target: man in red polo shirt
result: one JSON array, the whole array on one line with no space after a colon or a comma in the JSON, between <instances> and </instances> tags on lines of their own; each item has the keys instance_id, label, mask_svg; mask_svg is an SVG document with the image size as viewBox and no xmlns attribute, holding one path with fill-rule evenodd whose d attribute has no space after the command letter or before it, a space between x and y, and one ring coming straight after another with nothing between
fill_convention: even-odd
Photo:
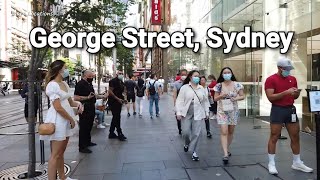
<instances>
[{"instance_id":1,"label":"man in red polo shirt","mask_svg":"<svg viewBox=\"0 0 320 180\"><path fill-rule=\"evenodd\" d=\"M294 105L294 100L300 96L300 91L297 86L297 82L295 77L290 76L290 71L294 69L292 65L290 60L286 58L280 58L277 63L278 69L277 73L268 77L265 83L265 89L267 97L272 104L271 112L270 117L270 128L271 126L270 138L268 144L268 151L269 161L268 168L270 174L279 174L276 168L274 159L275 157L276 144L282 129L284 123L291 139L291 146L293 154L293 160L292 169L299 170L305 172L311 172L314 170L304 165L300 158L300 146L299 133L300 129L298 119L296 113L296 109Z\"/></svg>"}]
</instances>

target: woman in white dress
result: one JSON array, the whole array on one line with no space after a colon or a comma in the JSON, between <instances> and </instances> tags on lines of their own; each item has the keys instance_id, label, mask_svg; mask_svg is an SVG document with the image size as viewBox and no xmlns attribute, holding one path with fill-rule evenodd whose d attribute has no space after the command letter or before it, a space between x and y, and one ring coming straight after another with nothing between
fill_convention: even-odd
<instances>
[{"instance_id":1,"label":"woman in white dress","mask_svg":"<svg viewBox=\"0 0 320 180\"><path fill-rule=\"evenodd\" d=\"M69 138L72 134L72 130L75 126L75 113L72 107L78 107L78 113L82 113L83 108L81 103L73 101L71 97L71 93L68 84L62 80L69 76L69 72L64 61L56 60L49 66L49 70L46 77L46 95L49 97L51 106L48 111L47 115L44 122L47 123L55 123L55 133L51 135L44 135L40 136L40 140L46 140L50 141L51 145L51 153L48 164L48 180L56 180L57 171L58 172L60 180L74 180L68 177L65 177L64 168L64 153L68 144Z\"/></svg>"}]
</instances>

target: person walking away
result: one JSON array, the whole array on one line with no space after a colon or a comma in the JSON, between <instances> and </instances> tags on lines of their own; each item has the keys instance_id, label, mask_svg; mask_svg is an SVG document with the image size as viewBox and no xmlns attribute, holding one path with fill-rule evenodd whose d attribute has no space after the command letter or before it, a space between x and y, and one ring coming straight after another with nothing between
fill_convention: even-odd
<instances>
[{"instance_id":1,"label":"person walking away","mask_svg":"<svg viewBox=\"0 0 320 180\"><path fill-rule=\"evenodd\" d=\"M180 79L174 82L173 96L174 106L175 108L176 106L176 100L179 94L180 90L181 86L182 88L183 83L187 76L187 70L184 69L180 71L181 77ZM177 123L177 124L178 129L180 136L182 132L181 125L181 121L177 119L177 115L175 112L175 115Z\"/></svg>"},{"instance_id":2,"label":"person walking away","mask_svg":"<svg viewBox=\"0 0 320 180\"><path fill-rule=\"evenodd\" d=\"M28 111L28 83L25 83L23 90L21 92L21 97L25 99L24 113L26 121L29 122L28 120L29 116ZM37 86L35 86L34 99L34 107L35 117L37 117L37 113L39 108L39 97L37 97L41 94L40 93Z\"/></svg>"},{"instance_id":3,"label":"person walking away","mask_svg":"<svg viewBox=\"0 0 320 180\"><path fill-rule=\"evenodd\" d=\"M108 91L109 97L108 104L112 113L112 118L111 125L109 130L109 134L108 138L111 139L119 139L120 141L124 141L128 139L125 137L122 131L121 126L121 115L122 105L126 103L124 95L125 87L123 81L123 73L120 71L118 71L116 77L112 79L109 83L109 87ZM113 132L117 129L117 135Z\"/></svg>"},{"instance_id":4,"label":"person walking away","mask_svg":"<svg viewBox=\"0 0 320 180\"><path fill-rule=\"evenodd\" d=\"M74 111L72 107L78 107L78 113L82 113L83 108L81 103L72 100L71 96L71 92L69 87L67 83L61 80L69 75L69 72L64 61L57 60L50 64L49 69L47 75L45 79L46 85L46 95L49 97L51 105L49 109L46 117L44 123L55 123L55 130L54 134L50 135L40 135L40 140L46 140L50 141L51 147L51 152L50 157L48 163L48 180L56 180L57 171L59 175L59 179L70 180L76 180L69 177L65 178L64 163L64 153L68 144L69 138L73 134L72 130L75 126L75 115Z\"/></svg>"},{"instance_id":5,"label":"person walking away","mask_svg":"<svg viewBox=\"0 0 320 180\"><path fill-rule=\"evenodd\" d=\"M236 102L245 99L243 88L244 89L243 85L237 82L234 74L231 68L226 67L221 70L217 83L218 84L214 87L215 95L214 100L218 102L217 113L217 121L220 126L221 130L221 144L223 149L224 155L223 160L224 164L228 164L230 155L229 149L233 139L235 127L240 119L240 112L238 108L238 103Z\"/></svg>"},{"instance_id":6,"label":"person walking away","mask_svg":"<svg viewBox=\"0 0 320 180\"><path fill-rule=\"evenodd\" d=\"M160 84L157 80L156 82L156 75L152 74L150 77L150 81L147 83L146 90L147 97L149 101L149 108L150 118L153 119L153 104L155 104L156 113L156 117L159 117L159 105L160 95L161 89Z\"/></svg>"},{"instance_id":7,"label":"person walking away","mask_svg":"<svg viewBox=\"0 0 320 180\"><path fill-rule=\"evenodd\" d=\"M94 76L93 72L89 70L85 70L83 74L83 78L78 82L75 88L74 97L75 101L80 101L84 106L84 111L83 113L79 115L79 126L80 124L79 133L79 152L84 153L92 153L92 151L88 148L92 146L96 146L97 144L92 142L91 137L91 131L93 126L95 115L95 107L96 99L106 98L105 96L97 95L96 95L92 84Z\"/></svg>"},{"instance_id":8,"label":"person walking away","mask_svg":"<svg viewBox=\"0 0 320 180\"><path fill-rule=\"evenodd\" d=\"M158 81L160 83L161 89L161 94L163 94L164 90L164 85L165 81L161 75Z\"/></svg>"},{"instance_id":9,"label":"person walking away","mask_svg":"<svg viewBox=\"0 0 320 180\"><path fill-rule=\"evenodd\" d=\"M97 99L95 106L96 106L95 113L97 117L98 121L98 123L97 128L100 129L104 129L108 126L110 126L110 124L106 123L105 122L105 113L106 107L105 103L106 103L103 99L99 99L98 101Z\"/></svg>"},{"instance_id":10,"label":"person walking away","mask_svg":"<svg viewBox=\"0 0 320 180\"><path fill-rule=\"evenodd\" d=\"M202 76L200 79L200 85L204 88L204 92L207 97L210 105L210 101L209 99L211 99L212 98L210 92L209 88L206 85L206 83L207 81L205 76ZM204 120L206 121L205 122L207 134L207 138L212 138L212 135L210 131L210 125L209 118ZM210 106L208 110L210 113Z\"/></svg>"},{"instance_id":11,"label":"person walking away","mask_svg":"<svg viewBox=\"0 0 320 180\"><path fill-rule=\"evenodd\" d=\"M138 112L140 119L142 116L143 103L142 102L143 98L145 95L146 86L145 85L143 79L139 78L138 81L138 85L136 86L137 98Z\"/></svg>"},{"instance_id":12,"label":"person walking away","mask_svg":"<svg viewBox=\"0 0 320 180\"><path fill-rule=\"evenodd\" d=\"M300 129L299 122L294 104L294 100L300 96L300 90L298 89L297 82L295 77L290 75L290 71L294 69L291 63L291 60L286 58L279 58L278 63L277 61L278 72L272 75L266 79L265 85L265 89L266 95L268 99L272 104L270 116L270 136L268 144L268 155L269 159L268 168L270 174L278 174L275 164L275 160L276 144L281 132L283 124L285 124L287 130L291 141L291 147L293 155L293 160L292 169L310 173L313 169L304 165L300 158L300 144L299 133Z\"/></svg>"},{"instance_id":13,"label":"person walking away","mask_svg":"<svg viewBox=\"0 0 320 180\"><path fill-rule=\"evenodd\" d=\"M214 99L214 95L215 93L213 88L215 87L217 83L216 79L214 75L209 75L208 77L209 81L210 81L212 82L208 85L209 91L210 89L211 97L212 97L210 100L209 98L210 106L210 113L211 111L210 119L212 120L216 119L217 109L217 102L214 101L213 99Z\"/></svg>"},{"instance_id":14,"label":"person walking away","mask_svg":"<svg viewBox=\"0 0 320 180\"><path fill-rule=\"evenodd\" d=\"M130 103L132 103L133 109L133 115L136 115L136 110L135 101L136 96L135 89L137 85L135 81L135 76L131 75L129 75L129 80L125 81L124 85L125 85L126 90L127 94L127 101L128 99L127 110L128 114L126 115L129 117L131 116L130 111Z\"/></svg>"},{"instance_id":15,"label":"person walking away","mask_svg":"<svg viewBox=\"0 0 320 180\"><path fill-rule=\"evenodd\" d=\"M180 89L179 96L177 97L176 104L177 119L181 121L183 138L185 142L184 149L185 153L189 151L189 146L192 147L192 160L199 161L199 157L197 153L198 148L198 144L201 132L201 124L203 120L209 118L209 104L208 97L205 93L205 91L201 85L199 85L200 80L198 71L192 70L188 75L185 81L184 80L184 85Z\"/></svg>"}]
</instances>

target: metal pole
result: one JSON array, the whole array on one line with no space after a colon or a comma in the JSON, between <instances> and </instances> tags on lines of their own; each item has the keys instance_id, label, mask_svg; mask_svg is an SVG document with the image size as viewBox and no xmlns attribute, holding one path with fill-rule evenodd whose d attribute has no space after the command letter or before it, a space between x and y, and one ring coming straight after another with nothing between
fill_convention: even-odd
<instances>
[{"instance_id":1,"label":"metal pole","mask_svg":"<svg viewBox=\"0 0 320 180\"><path fill-rule=\"evenodd\" d=\"M39 115L39 122L42 123L43 123L43 111L42 98L41 83L42 82L38 83L37 92L39 93L38 96L38 101L39 107L38 105ZM42 166L44 163L45 165L45 156L44 141L42 140L40 140L40 157Z\"/></svg>"},{"instance_id":2,"label":"metal pole","mask_svg":"<svg viewBox=\"0 0 320 180\"><path fill-rule=\"evenodd\" d=\"M316 156L317 160L317 179L320 179L319 177L320 175L320 123L319 125L320 121L320 112L317 112L315 115L316 122L315 120L316 126L316 152L317 158Z\"/></svg>"}]
</instances>

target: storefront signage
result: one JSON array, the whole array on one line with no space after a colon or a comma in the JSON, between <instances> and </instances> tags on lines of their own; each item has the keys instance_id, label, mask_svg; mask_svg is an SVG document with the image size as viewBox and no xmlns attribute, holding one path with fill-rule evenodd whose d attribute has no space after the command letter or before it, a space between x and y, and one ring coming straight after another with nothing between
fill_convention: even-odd
<instances>
[{"instance_id":1,"label":"storefront signage","mask_svg":"<svg viewBox=\"0 0 320 180\"><path fill-rule=\"evenodd\" d=\"M151 18L151 24L154 25L161 25L161 0L152 0L151 8L152 12L150 13L152 13Z\"/></svg>"}]
</instances>

